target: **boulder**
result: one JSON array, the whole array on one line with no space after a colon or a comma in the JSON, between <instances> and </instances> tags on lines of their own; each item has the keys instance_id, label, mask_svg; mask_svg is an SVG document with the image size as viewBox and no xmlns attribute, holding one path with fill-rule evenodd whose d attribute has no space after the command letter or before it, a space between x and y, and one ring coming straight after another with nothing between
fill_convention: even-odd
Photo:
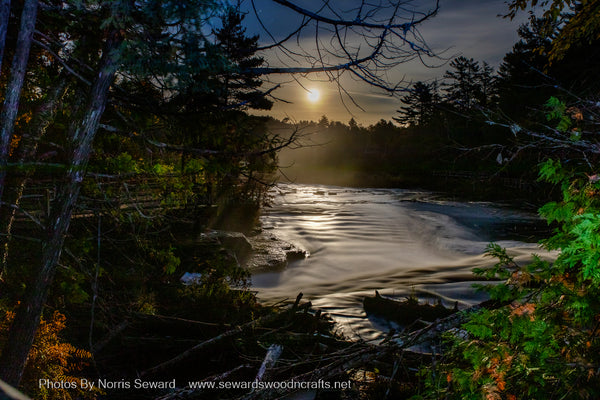
<instances>
[{"instance_id":1,"label":"boulder","mask_svg":"<svg viewBox=\"0 0 600 400\"><path fill-rule=\"evenodd\" d=\"M271 233L262 231L262 233L253 237L249 238L253 250L252 254L247 261L245 265L251 272L281 270L286 267L289 262L303 259L308 256L308 252L280 239Z\"/></svg>"},{"instance_id":2,"label":"boulder","mask_svg":"<svg viewBox=\"0 0 600 400\"><path fill-rule=\"evenodd\" d=\"M201 234L201 240L218 240L222 246L233 253L241 265L250 256L253 250L252 246L247 237L242 232L218 231L217 230Z\"/></svg>"},{"instance_id":3,"label":"boulder","mask_svg":"<svg viewBox=\"0 0 600 400\"><path fill-rule=\"evenodd\" d=\"M287 267L288 263L292 261L301 260L308 256L308 252L286 241L280 239L272 233L264 230L253 236L247 237L242 233L238 232L222 231L213 230L201 234L197 244L218 244L235 256L239 264L248 268L250 272L279 270Z\"/></svg>"}]
</instances>

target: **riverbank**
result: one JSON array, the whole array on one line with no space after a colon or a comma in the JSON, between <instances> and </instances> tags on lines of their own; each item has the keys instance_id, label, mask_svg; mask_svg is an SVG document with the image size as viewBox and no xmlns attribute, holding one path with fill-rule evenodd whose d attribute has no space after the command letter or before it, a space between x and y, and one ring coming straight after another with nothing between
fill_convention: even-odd
<instances>
[{"instance_id":1,"label":"riverbank","mask_svg":"<svg viewBox=\"0 0 600 400\"><path fill-rule=\"evenodd\" d=\"M435 191L442 197L459 201L487 201L506 204L518 208L535 211L545 203L559 195L551 186L532 179L515 178L501 174L480 173L469 171L461 171L439 170L430 172L416 171L406 171L399 174L369 173L351 168L323 168L314 169L308 168L295 168L285 172L285 176L281 175L278 180L283 183L311 184L341 186L359 188L399 188Z\"/></svg>"},{"instance_id":2,"label":"riverbank","mask_svg":"<svg viewBox=\"0 0 600 400\"><path fill-rule=\"evenodd\" d=\"M490 264L481 255L488 240L501 239L522 261L531 253L532 246L517 239L509 225L527 226L531 215L488 204L456 202L424 190L376 189L306 185L284 185L275 187L260 218L260 227L241 223L241 216L247 221L256 221L248 206L231 212L216 207L204 210L204 221L221 221L220 229L210 229L175 211L168 218L157 221L144 218L126 225L120 220L103 219L100 240L100 271L94 280L96 300L76 294L89 281L83 267L63 271L55 295L46 315L59 306L64 319L60 345L75 346L64 357L89 354L88 358L71 358L79 367L71 372L73 377L111 382L169 382L176 379L176 388L156 388L117 387L100 392L46 391L51 396L121 399L181 398L210 395L189 386L188 382L254 382L272 345L283 345L282 361L273 363L268 381L304 380L313 382L315 376L326 377L330 383L351 380L351 387L343 391L312 391L311 397L371 398L389 385L379 377L394 370L393 350L372 345L381 342L391 325L384 320L365 316L362 299L376 290L396 298L414 296L422 302L439 300L448 306L458 301L462 310L482 300L472 289L471 267ZM417 354L409 364L413 372L394 379L393 392L403 396L416 390L414 373L422 361ZM72 228L73 237L66 247L89 243L91 219L77 218ZM124 227L139 229L141 223L152 222L153 241L130 246L137 237ZM281 392L230 390L217 393L224 398L248 397L265 398ZM25 385L36 396L40 393L33 372ZM372 360L385 364L376 375L370 365ZM131 266L132 260L143 260L143 268ZM299 292L305 293L302 302L293 303ZM373 378L360 377L360 370ZM348 365L346 357L357 357ZM53 367L53 360L41 369Z\"/></svg>"}]
</instances>

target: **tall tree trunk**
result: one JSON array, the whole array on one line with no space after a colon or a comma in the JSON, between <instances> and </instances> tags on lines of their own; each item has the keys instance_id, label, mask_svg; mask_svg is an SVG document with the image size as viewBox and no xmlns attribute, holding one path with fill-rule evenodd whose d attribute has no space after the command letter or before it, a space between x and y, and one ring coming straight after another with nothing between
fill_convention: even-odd
<instances>
[{"instance_id":1,"label":"tall tree trunk","mask_svg":"<svg viewBox=\"0 0 600 400\"><path fill-rule=\"evenodd\" d=\"M6 35L7 33L8 24L10 16L10 10L11 0L0 0L0 71L1 69L4 52Z\"/></svg>"},{"instance_id":2,"label":"tall tree trunk","mask_svg":"<svg viewBox=\"0 0 600 400\"><path fill-rule=\"evenodd\" d=\"M72 214L76 204L91 152L93 140L97 131L107 100L110 86L113 81L118 64L119 48L123 37L117 32L112 32L107 40L100 63L99 72L93 84L87 106L81 120L73 131L72 141L73 147L72 160L66 175L66 181L62 187L52 209L47 228L46 237L42 249L41 267L32 286L19 307L9 332L8 339L0 357L0 378L15 387L19 384L42 312L56 269L62 250L64 239L68 230Z\"/></svg>"},{"instance_id":3,"label":"tall tree trunk","mask_svg":"<svg viewBox=\"0 0 600 400\"><path fill-rule=\"evenodd\" d=\"M58 105L66 90L68 80L64 77L59 77L59 82L50 92L42 104L34 111L32 119L26 128L21 139L19 147L17 150L16 161L18 165L23 166L25 162L34 161L39 142L45 134L48 127L52 122L56 113ZM0 267L0 276L1 278L6 269L9 247L11 239L12 227L16 216L17 210L14 206L18 207L28 180L33 175L33 169L28 169L13 177L8 173L5 182L5 186L15 188L11 191L5 189L4 194L6 207L4 209L5 212L0 212L0 225L4 230L5 235L0 241L3 252ZM10 210L7 206L11 206Z\"/></svg>"},{"instance_id":4,"label":"tall tree trunk","mask_svg":"<svg viewBox=\"0 0 600 400\"><path fill-rule=\"evenodd\" d=\"M8 161L10 143L18 110L21 91L23 84L33 35L37 18L38 0L25 0L24 7L21 16L21 22L18 36L16 49L11 68L11 73L6 90L4 104L0 118L0 200L2 200L2 196L5 180Z\"/></svg>"}]
</instances>

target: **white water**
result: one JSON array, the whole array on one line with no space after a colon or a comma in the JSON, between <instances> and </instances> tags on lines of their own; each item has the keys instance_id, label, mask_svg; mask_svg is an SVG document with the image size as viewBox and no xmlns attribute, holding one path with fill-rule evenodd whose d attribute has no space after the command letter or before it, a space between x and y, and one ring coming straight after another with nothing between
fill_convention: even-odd
<instances>
[{"instance_id":1,"label":"white water","mask_svg":"<svg viewBox=\"0 0 600 400\"><path fill-rule=\"evenodd\" d=\"M421 298L441 297L449 306L458 300L460 308L480 302L484 297L473 289L472 268L492 265L495 260L483 256L486 246L493 241L507 248L518 262L526 262L532 253L545 254L537 244L524 242L519 233L528 232L539 222L534 214L512 210L488 203L456 202L443 200L429 192L397 189L361 189L313 185L283 185L274 189L272 205L262 217L263 229L272 229L277 236L309 251L311 257L290 264L286 270L256 274L252 278L252 285L261 300L271 303L288 298L292 301L300 291L304 293L304 298L332 316L339 322L345 334L370 339L377 337L387 328L381 320L366 317L361 302L366 295L372 296L377 289L383 294L401 297L415 293Z\"/></svg>"}]
</instances>

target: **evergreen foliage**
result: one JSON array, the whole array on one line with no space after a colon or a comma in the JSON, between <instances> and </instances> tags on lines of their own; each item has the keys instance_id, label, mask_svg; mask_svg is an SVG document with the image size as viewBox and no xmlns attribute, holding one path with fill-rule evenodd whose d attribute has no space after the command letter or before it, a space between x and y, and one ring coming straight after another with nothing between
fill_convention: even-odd
<instances>
[{"instance_id":1,"label":"evergreen foliage","mask_svg":"<svg viewBox=\"0 0 600 400\"><path fill-rule=\"evenodd\" d=\"M487 254L498 259L498 263L490 269L475 270L478 275L501 282L481 287L492 299L510 305L491 310L481 311L469 318L459 331L449 332L446 338L448 347L442 365L424 372L424 394L418 398L466 398L515 399L524 396L528 398L563 398L584 399L597 398L600 394L600 377L597 366L600 361L600 336L598 330L600 314L600 252L600 203L597 195L600 191L600 184L589 163L549 159L540 166L540 179L560 187L562 192L562 200L545 204L539 214L555 227L554 234L542 242L544 247L559 254L553 262L544 261L536 256L530 264L519 266L499 245L491 244ZM554 97L546 103L547 117L566 138L575 143L580 140L580 136L574 135L571 126L575 124L567 110L567 105Z\"/></svg>"},{"instance_id":2,"label":"evergreen foliage","mask_svg":"<svg viewBox=\"0 0 600 400\"><path fill-rule=\"evenodd\" d=\"M245 29L242 24L245 16L236 7L229 7L221 17L222 27L214 32L216 39L216 46L228 62L226 70L220 76L220 87L222 91L220 102L225 108L247 108L269 110L274 102L266 98L261 91L255 90L262 85L262 79L255 73L251 72L252 69L260 66L264 63L264 59L255 55L258 45L258 36L246 36Z\"/></svg>"},{"instance_id":3,"label":"evergreen foliage","mask_svg":"<svg viewBox=\"0 0 600 400\"><path fill-rule=\"evenodd\" d=\"M257 72L265 60L257 55L259 37L246 35L244 16L237 7L218 8L218 1L184 1L45 2L36 23L35 41L20 98L20 109L10 135L3 135L2 173L7 173L2 200L20 212L2 206L3 254L0 288L4 309L30 310L29 305L17 308L19 300L32 293L37 296L37 311L28 324L41 323L36 335L28 328L34 346L20 358L27 360L23 385L38 398L94 397L97 393L42 390L37 383L39 378L78 380L92 356L79 348L113 332L114 322L129 318L130 313L156 314L169 307L169 300L181 301L183 318L201 309L216 324L238 323L256 311L255 297L245 289L248 275L233 256L218 245L199 250L188 243L204 228L250 229L278 166L277 151L294 142L294 134L269 134L267 124L294 129L289 124L249 115L248 110L270 110L272 103ZM481 287L494 299L509 306L479 312L458 330L448 333L443 360L424 372L421 398L599 398L600 251L600 181L598 177L597 72L600 49L598 1L552 1L542 19L534 17L518 31L521 39L506 56L496 76L491 65L465 57L455 58L444 75L443 96L435 83L417 82L404 97L394 124L386 119L364 128L353 117L346 126L323 115L319 121L297 124L313 133L313 144L331 143L327 150L302 149L299 166L316 165L338 178L347 172L350 182L369 185L435 185L432 172L462 171L494 178L531 178L536 164L541 160L540 180L560 187L561 197L540 208L540 213L556 231L543 245L558 255L553 263L534 256L531 264L520 266L499 245L491 244L487 253L498 260L494 267L476 273L496 283ZM44 303L47 309L66 308L87 325L64 342L65 316L57 312L40 320ZM11 310L0 322L0 341L5 355L12 347L5 337L15 317ZM181 289L176 278L184 271L201 273L198 286ZM20 54L15 25L8 30L6 56ZM539 1L514 0L509 7L511 14ZM220 28L207 29L207 19L220 17ZM49 260L43 276L36 267L45 256ZM1 76L7 77L11 69L5 61ZM79 216L67 232L71 213ZM14 16L24 7L13 1ZM44 290L33 290L36 276ZM540 143L541 138L552 138L551 146ZM534 140L523 132L535 132Z\"/></svg>"},{"instance_id":4,"label":"evergreen foliage","mask_svg":"<svg viewBox=\"0 0 600 400\"><path fill-rule=\"evenodd\" d=\"M455 105L460 111L472 111L477 104L482 95L483 90L479 84L482 76L481 69L479 62L471 58L469 59L463 56L459 56L453 60L449 64L452 69L447 71L444 76L448 83L445 84L446 98L448 102Z\"/></svg>"},{"instance_id":5,"label":"evergreen foliage","mask_svg":"<svg viewBox=\"0 0 600 400\"><path fill-rule=\"evenodd\" d=\"M401 100L404 105L397 112L401 115L392 119L403 125L416 126L426 126L435 116L436 108L440 102L438 93L437 82L433 82L428 84L423 82L416 82L408 94L404 96Z\"/></svg>"}]
</instances>

